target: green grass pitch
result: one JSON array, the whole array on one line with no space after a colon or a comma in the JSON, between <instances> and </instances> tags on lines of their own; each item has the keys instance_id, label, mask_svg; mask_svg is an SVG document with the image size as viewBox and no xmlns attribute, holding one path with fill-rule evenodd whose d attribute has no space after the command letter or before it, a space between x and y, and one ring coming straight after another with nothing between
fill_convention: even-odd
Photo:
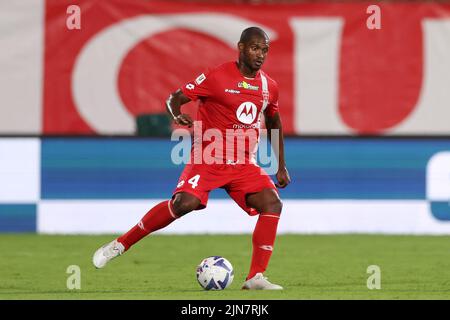
<instances>
[{"instance_id":1,"label":"green grass pitch","mask_svg":"<svg viewBox=\"0 0 450 320\"><path fill-rule=\"evenodd\" d=\"M2 234L0 238L0 299L166 299L170 300L275 299L291 300L310 299L450 299L450 236L393 236L371 235L280 235L277 239L273 256L266 274L270 280L284 286L285 290L279 292L259 291L244 291L240 289L249 267L251 252L251 235L152 235L144 239L125 254L112 261L104 269L96 270L91 263L92 254L98 247L111 240L114 236L55 236L28 234ZM203 291L196 281L195 268L203 258L212 255L221 255L230 260L235 268L235 278L230 287L223 291ZM381 268L381 289L368 290L367 285L367 267L375 264ZM65 273L70 265L78 265L81 271L81 290L67 290L66 283L71 274Z\"/></svg>"}]
</instances>

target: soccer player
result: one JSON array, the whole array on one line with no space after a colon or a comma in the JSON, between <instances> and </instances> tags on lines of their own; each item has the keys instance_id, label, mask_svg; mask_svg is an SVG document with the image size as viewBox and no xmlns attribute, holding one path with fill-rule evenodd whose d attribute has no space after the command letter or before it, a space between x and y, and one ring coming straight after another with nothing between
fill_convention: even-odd
<instances>
[{"instance_id":1,"label":"soccer player","mask_svg":"<svg viewBox=\"0 0 450 320\"><path fill-rule=\"evenodd\" d=\"M166 103L167 109L177 124L201 129L202 134L214 135L215 139L224 138L221 142L214 141L215 149L208 145L212 140L194 138L190 163L186 164L171 199L160 203L154 207L142 218L140 222L126 233L97 250L93 257L94 266L101 269L112 259L124 253L134 244L150 233L165 227L175 220L192 211L206 208L209 192L217 188L224 188L233 200L250 215L259 215L252 237L253 249L250 269L242 289L278 290L284 288L271 282L263 275L268 265L275 241L277 227L282 209L282 205L277 188L285 188L291 181L285 164L282 125L278 109L278 88L276 82L261 70L269 50L269 38L263 30L257 27L249 27L242 32L238 45L239 56L238 61L227 62L201 75L170 95ZM271 130L279 130L278 141L270 141L279 145L275 148L278 158L277 185L273 182L266 172L256 164L255 153L259 138L260 116L263 112L269 139ZM181 105L193 100L200 100L201 104L198 111L198 119L195 123L190 116L181 112Z\"/></svg>"}]
</instances>

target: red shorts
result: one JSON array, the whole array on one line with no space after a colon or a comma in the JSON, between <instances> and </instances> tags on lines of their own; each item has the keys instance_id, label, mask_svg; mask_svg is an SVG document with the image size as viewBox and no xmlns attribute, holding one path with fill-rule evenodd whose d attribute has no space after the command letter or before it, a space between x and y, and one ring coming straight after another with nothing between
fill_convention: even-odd
<instances>
[{"instance_id":1,"label":"red shorts","mask_svg":"<svg viewBox=\"0 0 450 320\"><path fill-rule=\"evenodd\" d=\"M228 164L187 164L179 179L177 187L174 191L173 195L180 192L186 192L195 196L200 200L200 204L197 210L205 208L208 201L209 192L215 189L220 188L225 189L232 199L245 211L250 215L255 215L259 213L255 209L248 207L246 203L246 195L250 193L256 193L261 191L266 188L270 188L278 191L271 178L263 169L256 165L252 164L238 164L234 165Z\"/></svg>"}]
</instances>

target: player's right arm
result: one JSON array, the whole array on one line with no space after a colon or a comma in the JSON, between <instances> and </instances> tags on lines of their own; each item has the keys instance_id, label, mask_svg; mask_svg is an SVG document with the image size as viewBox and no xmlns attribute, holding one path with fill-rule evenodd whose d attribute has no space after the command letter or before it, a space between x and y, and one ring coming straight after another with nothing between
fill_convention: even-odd
<instances>
[{"instance_id":1,"label":"player's right arm","mask_svg":"<svg viewBox=\"0 0 450 320\"><path fill-rule=\"evenodd\" d=\"M186 125L191 128L193 121L189 115L181 113L181 106L188 102L192 100L188 97L187 97L180 89L170 95L166 101L166 108L169 113L172 117L175 123L179 125Z\"/></svg>"},{"instance_id":2,"label":"player's right arm","mask_svg":"<svg viewBox=\"0 0 450 320\"><path fill-rule=\"evenodd\" d=\"M195 101L200 98L205 99L209 97L212 93L210 86L211 77L213 77L212 72L208 72L200 74L195 80L188 83L180 89L170 95L166 102L166 107L168 111L172 116L175 122L180 125L186 125L190 127L194 124L190 116L186 114L182 114L180 109L182 105L190 101Z\"/></svg>"}]
</instances>

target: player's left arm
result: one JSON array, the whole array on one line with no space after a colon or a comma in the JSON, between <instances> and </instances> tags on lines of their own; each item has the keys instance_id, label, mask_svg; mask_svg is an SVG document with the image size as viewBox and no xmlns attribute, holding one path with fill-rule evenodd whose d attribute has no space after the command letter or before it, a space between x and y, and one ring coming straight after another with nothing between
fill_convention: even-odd
<instances>
[{"instance_id":1,"label":"player's left arm","mask_svg":"<svg viewBox=\"0 0 450 320\"><path fill-rule=\"evenodd\" d=\"M285 188L291 181L286 165L284 151L284 140L283 133L282 124L279 112L277 111L272 113L265 113L265 123L268 135L269 140L272 145L278 160L278 170L276 176L278 183L275 185L280 188ZM278 130L278 141L271 141L271 136L272 130Z\"/></svg>"}]
</instances>

